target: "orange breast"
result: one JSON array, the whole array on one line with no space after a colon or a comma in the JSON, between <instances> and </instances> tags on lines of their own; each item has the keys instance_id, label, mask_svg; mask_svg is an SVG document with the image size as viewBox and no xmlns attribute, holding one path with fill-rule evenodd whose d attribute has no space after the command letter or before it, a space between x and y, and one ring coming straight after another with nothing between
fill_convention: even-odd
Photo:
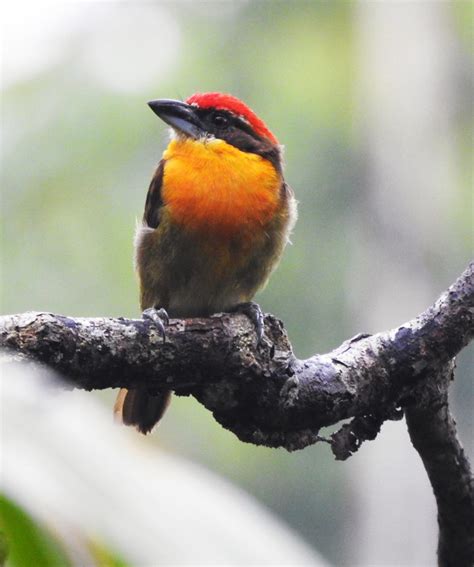
<instances>
[{"instance_id":1,"label":"orange breast","mask_svg":"<svg viewBox=\"0 0 474 567\"><path fill-rule=\"evenodd\" d=\"M162 157L166 160L162 190L163 200L174 222L179 223L192 230L230 237L247 229L252 230L267 223L273 216L278 206L281 177L270 162L255 154L243 152L221 140L215 139L204 140L176 139L171 142Z\"/></svg>"}]
</instances>

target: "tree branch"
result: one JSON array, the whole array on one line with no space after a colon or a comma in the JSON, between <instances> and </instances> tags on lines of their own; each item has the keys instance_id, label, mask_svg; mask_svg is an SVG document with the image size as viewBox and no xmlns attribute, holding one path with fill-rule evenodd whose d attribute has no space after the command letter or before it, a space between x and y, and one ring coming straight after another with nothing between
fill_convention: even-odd
<instances>
[{"instance_id":1,"label":"tree branch","mask_svg":"<svg viewBox=\"0 0 474 567\"><path fill-rule=\"evenodd\" d=\"M456 436L455 423L447 406L447 391L452 372L452 359L474 336L474 263L470 265L452 286L424 313L395 329L370 336L360 334L328 353L301 360L295 357L281 321L268 314L265 319L266 340L257 347L253 327L244 315L219 314L207 319L171 320L164 343L151 322L142 319L74 318L46 313L29 313L0 317L0 346L9 349L10 355L39 361L59 371L70 386L87 389L147 386L151 390L172 389L179 395L192 395L213 413L216 420L244 441L271 447L283 447L292 451L322 440L329 443L337 459L344 460L357 450L363 441L375 438L384 420L401 418L405 409L412 442L423 460L437 500L440 531L439 558L441 566L470 565L473 560L474 538L472 533L474 501L473 488L468 462ZM319 435L319 428L353 418L327 440Z\"/></svg>"},{"instance_id":2,"label":"tree branch","mask_svg":"<svg viewBox=\"0 0 474 567\"><path fill-rule=\"evenodd\" d=\"M453 378L453 364L440 370L427 387L433 392L417 405L406 408L406 419L412 443L420 455L430 480L437 503L439 532L438 553L439 565L443 567L471 567L474 563L474 483L467 458L456 434L456 423L448 407L448 384Z\"/></svg>"},{"instance_id":3,"label":"tree branch","mask_svg":"<svg viewBox=\"0 0 474 567\"><path fill-rule=\"evenodd\" d=\"M244 441L292 450L302 448L318 440L319 429L347 418L357 418L344 435L335 438L336 456L342 459L353 451L346 439L372 438L384 419L401 417L396 409L418 399L421 388L467 344L473 336L474 286L472 263L435 304L419 316L395 329L371 336L357 335L329 353L301 360L295 357L282 323L271 315L265 317L266 341L256 348L253 327L244 315L219 314L207 319L170 320L165 344L150 321L118 318L74 318L44 313L29 313L0 317L0 345L41 362L59 371L71 386L88 390L121 387L171 388L179 395L192 395L213 412L216 419Z\"/></svg>"}]
</instances>

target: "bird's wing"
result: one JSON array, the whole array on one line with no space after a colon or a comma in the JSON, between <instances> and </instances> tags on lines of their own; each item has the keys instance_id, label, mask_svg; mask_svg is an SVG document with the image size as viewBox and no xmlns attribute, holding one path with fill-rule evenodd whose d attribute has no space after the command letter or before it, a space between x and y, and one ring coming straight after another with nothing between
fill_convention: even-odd
<instances>
[{"instance_id":1,"label":"bird's wing","mask_svg":"<svg viewBox=\"0 0 474 567\"><path fill-rule=\"evenodd\" d=\"M293 199L294 197L294 192L290 185L285 181L283 180L281 188L281 196L285 199Z\"/></svg>"},{"instance_id":2,"label":"bird's wing","mask_svg":"<svg viewBox=\"0 0 474 567\"><path fill-rule=\"evenodd\" d=\"M161 195L165 161L162 159L159 164L151 181L147 194L144 213L144 221L149 228L157 228L159 223L161 206L163 206L162 193Z\"/></svg>"}]
</instances>

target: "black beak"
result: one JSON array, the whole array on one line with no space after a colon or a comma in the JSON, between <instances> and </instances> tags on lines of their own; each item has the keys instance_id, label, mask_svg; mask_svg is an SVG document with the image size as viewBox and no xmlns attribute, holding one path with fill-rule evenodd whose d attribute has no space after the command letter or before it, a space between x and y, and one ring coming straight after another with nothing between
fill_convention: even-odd
<instances>
[{"instance_id":1,"label":"black beak","mask_svg":"<svg viewBox=\"0 0 474 567\"><path fill-rule=\"evenodd\" d=\"M148 106L166 123L177 131L186 135L197 139L205 135L205 131L202 123L197 115L195 107L180 101L167 99L159 99L148 102Z\"/></svg>"}]
</instances>

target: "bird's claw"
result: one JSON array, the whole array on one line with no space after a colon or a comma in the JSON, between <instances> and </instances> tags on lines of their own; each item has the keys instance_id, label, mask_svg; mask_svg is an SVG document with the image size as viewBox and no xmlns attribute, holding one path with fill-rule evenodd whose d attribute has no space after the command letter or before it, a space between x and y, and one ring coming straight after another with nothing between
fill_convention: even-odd
<instances>
[{"instance_id":1,"label":"bird's claw","mask_svg":"<svg viewBox=\"0 0 474 567\"><path fill-rule=\"evenodd\" d=\"M159 333L165 343L166 339L166 326L169 325L169 317L167 311L163 308L152 307L144 310L142 314L142 318L152 321L157 328Z\"/></svg>"},{"instance_id":2,"label":"bird's claw","mask_svg":"<svg viewBox=\"0 0 474 567\"><path fill-rule=\"evenodd\" d=\"M257 346L263 342L264 332L264 315L260 307L257 303L253 302L245 302L237 305L234 309L234 311L244 314L249 318L254 325L257 336Z\"/></svg>"}]
</instances>

